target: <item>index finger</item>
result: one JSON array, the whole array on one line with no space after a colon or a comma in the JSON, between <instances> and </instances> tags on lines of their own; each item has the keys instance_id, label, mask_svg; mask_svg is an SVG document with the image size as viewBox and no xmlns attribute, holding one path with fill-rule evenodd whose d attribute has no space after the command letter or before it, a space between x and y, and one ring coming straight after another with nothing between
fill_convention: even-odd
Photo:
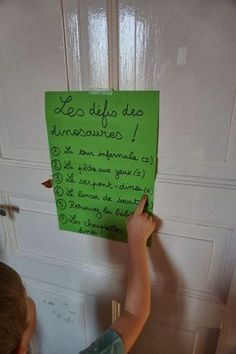
<instances>
[{"instance_id":1,"label":"index finger","mask_svg":"<svg viewBox=\"0 0 236 354\"><path fill-rule=\"evenodd\" d=\"M134 214L138 215L136 214L142 214L143 211L146 203L147 201L147 196L145 195L143 195L139 202L139 204L138 204L136 209L134 213Z\"/></svg>"}]
</instances>

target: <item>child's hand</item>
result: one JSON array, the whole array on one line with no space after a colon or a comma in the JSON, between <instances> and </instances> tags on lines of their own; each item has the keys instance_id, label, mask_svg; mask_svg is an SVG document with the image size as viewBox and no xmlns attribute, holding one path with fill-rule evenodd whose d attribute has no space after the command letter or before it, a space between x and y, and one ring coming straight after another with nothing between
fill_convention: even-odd
<instances>
[{"instance_id":1,"label":"child's hand","mask_svg":"<svg viewBox=\"0 0 236 354\"><path fill-rule=\"evenodd\" d=\"M153 217L149 215L145 212L143 211L147 200L147 196L145 194L141 199L135 211L128 219L127 226L128 242L138 242L142 242L145 244L148 238L156 228L156 222L153 218Z\"/></svg>"}]
</instances>

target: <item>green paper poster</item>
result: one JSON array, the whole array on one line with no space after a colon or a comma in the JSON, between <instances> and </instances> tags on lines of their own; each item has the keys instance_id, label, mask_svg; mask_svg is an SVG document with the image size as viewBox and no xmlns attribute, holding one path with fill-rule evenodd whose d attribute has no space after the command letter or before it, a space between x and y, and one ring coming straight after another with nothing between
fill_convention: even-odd
<instances>
[{"instance_id":1,"label":"green paper poster","mask_svg":"<svg viewBox=\"0 0 236 354\"><path fill-rule=\"evenodd\" d=\"M127 218L134 210L142 194L148 194L148 211L152 213L153 203L154 182L156 174L159 100L159 91L68 91L66 92L46 92L45 97L47 125L55 196L60 229L98 236L119 241L126 241L125 227Z\"/></svg>"}]
</instances>

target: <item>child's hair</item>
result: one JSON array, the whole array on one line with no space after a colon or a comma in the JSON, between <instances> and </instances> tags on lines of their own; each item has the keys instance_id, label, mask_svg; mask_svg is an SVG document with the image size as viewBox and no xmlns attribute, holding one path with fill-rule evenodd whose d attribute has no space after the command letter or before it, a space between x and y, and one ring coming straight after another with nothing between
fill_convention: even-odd
<instances>
[{"instance_id":1,"label":"child's hair","mask_svg":"<svg viewBox=\"0 0 236 354\"><path fill-rule=\"evenodd\" d=\"M0 261L0 354L9 354L13 352L17 347L20 341L26 326L27 307L26 300L26 292L20 277L17 272L5 264Z\"/></svg>"}]
</instances>

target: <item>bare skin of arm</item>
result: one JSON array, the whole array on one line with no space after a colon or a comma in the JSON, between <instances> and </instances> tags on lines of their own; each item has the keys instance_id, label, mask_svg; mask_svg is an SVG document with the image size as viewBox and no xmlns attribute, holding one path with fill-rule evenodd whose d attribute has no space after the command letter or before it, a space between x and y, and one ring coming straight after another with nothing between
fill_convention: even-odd
<instances>
[{"instance_id":1,"label":"bare skin of arm","mask_svg":"<svg viewBox=\"0 0 236 354\"><path fill-rule=\"evenodd\" d=\"M121 336L126 354L131 349L143 328L144 325L150 313L150 281L148 265L148 257L146 245L147 240L154 230L156 226L155 220L143 211L147 200L147 196L143 196L140 201L134 213L129 218L127 224L128 248L128 257L129 257L127 286L125 304L125 312L113 323L112 328Z\"/></svg>"}]
</instances>

